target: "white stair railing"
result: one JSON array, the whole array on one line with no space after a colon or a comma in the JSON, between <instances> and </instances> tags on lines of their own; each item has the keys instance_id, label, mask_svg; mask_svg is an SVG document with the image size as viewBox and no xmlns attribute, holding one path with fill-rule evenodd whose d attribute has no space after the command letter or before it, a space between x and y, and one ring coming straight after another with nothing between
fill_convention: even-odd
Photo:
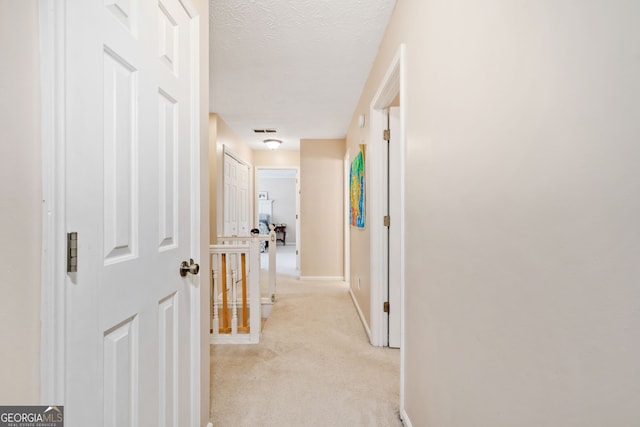
<instances>
[{"instance_id":1,"label":"white stair railing","mask_svg":"<svg viewBox=\"0 0 640 427\"><path fill-rule=\"evenodd\" d=\"M272 226L269 234L245 236L218 236L218 244L210 246L211 264L211 275L210 328L212 344L243 344L259 342L262 317L267 317L276 298L276 236ZM269 251L268 284L268 296L262 296L260 288L260 246L262 242L268 242Z\"/></svg>"},{"instance_id":2,"label":"white stair railing","mask_svg":"<svg viewBox=\"0 0 640 427\"><path fill-rule=\"evenodd\" d=\"M242 244L222 244L210 246L212 272L211 277L211 344L251 344L258 343L260 338L261 318L259 278L260 265L259 240L251 239Z\"/></svg>"},{"instance_id":3,"label":"white stair railing","mask_svg":"<svg viewBox=\"0 0 640 427\"><path fill-rule=\"evenodd\" d=\"M273 224L270 224L270 234L259 234L243 236L218 236L218 243L223 245L228 244L245 244L254 240L258 240L258 242L268 242L268 293L263 296L263 302L267 302L274 303L276 299L276 260L277 254L276 235Z\"/></svg>"}]
</instances>

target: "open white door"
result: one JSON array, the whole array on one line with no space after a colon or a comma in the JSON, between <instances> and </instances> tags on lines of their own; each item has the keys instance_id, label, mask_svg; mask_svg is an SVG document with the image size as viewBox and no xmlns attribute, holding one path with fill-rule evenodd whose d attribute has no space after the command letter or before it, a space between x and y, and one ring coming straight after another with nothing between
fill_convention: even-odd
<instances>
[{"instance_id":1,"label":"open white door","mask_svg":"<svg viewBox=\"0 0 640 427\"><path fill-rule=\"evenodd\" d=\"M191 198L199 190L191 188L192 120L198 113L193 106L191 79L193 65L190 19L179 0L140 1L116 0L99 1L67 0L64 5L65 105L66 231L78 233L77 272L66 275L65 357L65 411L67 426L194 426L191 402L198 399L191 384L199 377L199 366L191 366L198 346L191 341L198 339L197 322L192 321L191 293L194 289L193 275L180 276L180 263L193 257L191 239L199 233L199 224L191 224Z\"/></svg>"}]
</instances>

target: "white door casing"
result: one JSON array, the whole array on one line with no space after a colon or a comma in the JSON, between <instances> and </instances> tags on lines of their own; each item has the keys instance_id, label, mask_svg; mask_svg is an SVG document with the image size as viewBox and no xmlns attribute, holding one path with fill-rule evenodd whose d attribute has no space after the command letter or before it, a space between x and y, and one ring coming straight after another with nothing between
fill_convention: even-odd
<instances>
[{"instance_id":1,"label":"white door casing","mask_svg":"<svg viewBox=\"0 0 640 427\"><path fill-rule=\"evenodd\" d=\"M402 213L403 209L402 200L401 178L402 174L401 167L402 145L399 138L400 128L400 107L392 107L388 109L389 119L390 140L388 146L388 213L391 219L389 228L388 245L389 276L388 281L388 301L391 308L388 314L388 343L389 347L399 348L401 344L400 340L401 334L401 293L400 289L401 277L401 237Z\"/></svg>"},{"instance_id":2,"label":"white door casing","mask_svg":"<svg viewBox=\"0 0 640 427\"><path fill-rule=\"evenodd\" d=\"M191 224L193 201L191 184L192 142L198 111L194 108L192 30L186 9L176 0L153 2L108 1L99 3L76 0L63 2L42 2L52 12L48 18L64 27L53 29L55 55L64 54L65 61L56 62L56 80L65 95L49 94L54 114L61 118L63 150L53 154L59 167L67 173L58 180L67 184L53 197L62 203L53 210L65 219L65 231L78 231L78 272L64 275L64 300L57 304L65 310L63 357L52 365L63 367L62 386L48 384L48 393L64 398L67 425L144 426L197 426L194 379L199 377L199 366L191 366L197 357L198 321L193 319L194 283L191 277L181 278L177 272L181 261L191 258L191 236L199 233L199 224Z\"/></svg>"},{"instance_id":3,"label":"white door casing","mask_svg":"<svg viewBox=\"0 0 640 427\"><path fill-rule=\"evenodd\" d=\"M386 125L386 109L399 93L400 99L400 117L399 130L393 142L400 144L400 215L398 219L391 218L391 222L397 225L400 238L399 246L400 270L400 308L400 413L403 420L407 419L404 405L405 361L405 335L404 258L404 203L405 127L406 107L405 46L401 44L370 104L370 123L371 139L367 149L367 173L370 185L367 195L369 202L368 224L371 224L370 260L371 268L371 344L377 346L388 345L387 336L387 317L381 308L387 296L387 254L385 242L387 231L382 225L382 219L386 206L386 199L380 196L386 187L385 176L386 160L381 135Z\"/></svg>"},{"instance_id":4,"label":"white door casing","mask_svg":"<svg viewBox=\"0 0 640 427\"><path fill-rule=\"evenodd\" d=\"M367 195L369 202L369 213L366 220L371 226L371 241L370 245L371 269L371 344L378 346L389 346L389 317L383 310L383 304L389 296L388 282L389 278L389 230L383 224L383 217L388 214L388 177L387 144L383 139L383 131L388 127L388 118L387 109L400 93L400 120L397 138L393 138L393 144L399 144L400 170L403 171L404 158L403 97L402 90L403 86L402 67L404 48L402 44L371 103L370 114L371 140L367 147L367 174L370 185ZM399 285L402 294L404 267L404 246L403 241L404 231L403 208L399 209L399 217L390 219L399 235L399 274L400 278ZM403 172L401 172L399 179L399 193L401 207L403 201ZM390 306L389 310L399 312L401 319L403 314L403 301L400 297L400 307Z\"/></svg>"},{"instance_id":5,"label":"white door casing","mask_svg":"<svg viewBox=\"0 0 640 427\"><path fill-rule=\"evenodd\" d=\"M300 271L301 261L301 231L301 211L300 207L301 191L300 174L300 170L296 169L296 227L296 270Z\"/></svg>"}]
</instances>

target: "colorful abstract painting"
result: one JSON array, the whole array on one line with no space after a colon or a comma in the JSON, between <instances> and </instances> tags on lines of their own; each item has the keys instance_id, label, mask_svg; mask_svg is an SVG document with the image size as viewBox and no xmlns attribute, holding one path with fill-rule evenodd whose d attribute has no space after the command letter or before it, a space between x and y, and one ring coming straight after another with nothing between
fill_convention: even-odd
<instances>
[{"instance_id":1,"label":"colorful abstract painting","mask_svg":"<svg viewBox=\"0 0 640 427\"><path fill-rule=\"evenodd\" d=\"M350 202L351 224L353 227L360 228L365 228L365 157L364 153L365 149L365 145L360 145L360 150L352 162L350 169Z\"/></svg>"}]
</instances>

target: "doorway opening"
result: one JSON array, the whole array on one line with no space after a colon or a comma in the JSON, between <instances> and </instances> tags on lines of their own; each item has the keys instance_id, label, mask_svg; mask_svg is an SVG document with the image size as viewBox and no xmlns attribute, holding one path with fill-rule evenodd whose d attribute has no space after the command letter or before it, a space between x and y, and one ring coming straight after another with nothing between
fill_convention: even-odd
<instances>
[{"instance_id":1,"label":"doorway opening","mask_svg":"<svg viewBox=\"0 0 640 427\"><path fill-rule=\"evenodd\" d=\"M404 194L406 93L404 73L405 46L401 44L399 49L391 63L370 105L371 135L369 149L371 162L369 166L372 191L368 193L374 195L370 200L370 215L372 222L370 246L371 278L371 337L372 345L383 346L400 345L400 410L404 412L404 377L405 355L404 335L405 329L404 313L405 309L404 292L404 234Z\"/></svg>"},{"instance_id":2,"label":"doorway opening","mask_svg":"<svg viewBox=\"0 0 640 427\"><path fill-rule=\"evenodd\" d=\"M256 167L256 191L255 204L257 211L255 216L258 229L262 223L263 227L273 223L276 233L276 244L278 253L276 267L276 273L285 275L299 277L300 257L300 225L299 172L298 168L274 168Z\"/></svg>"}]
</instances>

